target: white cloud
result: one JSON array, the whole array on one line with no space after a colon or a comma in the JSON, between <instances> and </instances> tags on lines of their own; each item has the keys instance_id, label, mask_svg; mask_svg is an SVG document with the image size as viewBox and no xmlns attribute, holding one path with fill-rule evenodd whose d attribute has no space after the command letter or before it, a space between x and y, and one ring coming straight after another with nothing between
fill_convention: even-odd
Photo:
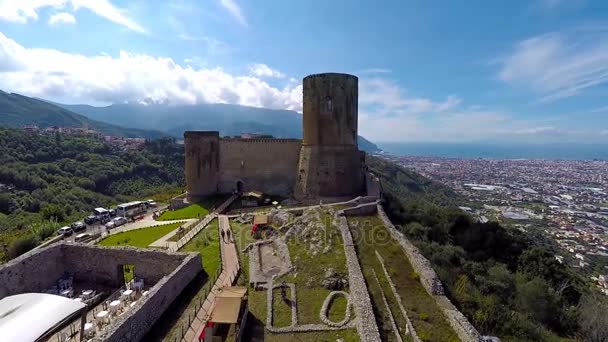
<instances>
[{"instance_id":1,"label":"white cloud","mask_svg":"<svg viewBox=\"0 0 608 342\"><path fill-rule=\"evenodd\" d=\"M406 90L399 86L396 82L382 78L375 77L373 78L362 78L360 82L359 101L360 105L366 105L380 107L384 112L396 114L416 114L430 112L444 111L456 107L462 100L456 96L452 95L447 97L445 101L441 102L435 102L427 98L408 96Z\"/></svg>"},{"instance_id":2,"label":"white cloud","mask_svg":"<svg viewBox=\"0 0 608 342\"><path fill-rule=\"evenodd\" d=\"M147 32L144 28L132 19L128 17L126 11L113 5L109 0L37 0L33 1L23 0L0 0L0 20L21 23L26 23L29 21L35 21L39 19L38 11L43 8L64 9L70 4L74 11L85 8L106 19L115 23L126 27L134 31L142 33Z\"/></svg>"},{"instance_id":3,"label":"white cloud","mask_svg":"<svg viewBox=\"0 0 608 342\"><path fill-rule=\"evenodd\" d=\"M220 0L221 5L242 25L246 27L248 24L243 14L241 9L237 3L233 0Z\"/></svg>"},{"instance_id":4,"label":"white cloud","mask_svg":"<svg viewBox=\"0 0 608 342\"><path fill-rule=\"evenodd\" d=\"M516 134L527 135L551 134L558 134L562 132L562 130L554 126L543 126L539 127L531 127L520 129L514 131L512 132Z\"/></svg>"},{"instance_id":5,"label":"white cloud","mask_svg":"<svg viewBox=\"0 0 608 342\"><path fill-rule=\"evenodd\" d=\"M74 24L76 21L75 17L71 14L66 12L61 12L59 13L53 14L49 19L48 23L51 25L62 24L60 23L69 24Z\"/></svg>"},{"instance_id":6,"label":"white cloud","mask_svg":"<svg viewBox=\"0 0 608 342\"><path fill-rule=\"evenodd\" d=\"M530 38L517 43L511 53L500 60L501 67L498 76L502 81L531 89L541 96L541 102L549 102L568 97L578 95L594 87L608 82L608 31L601 28L586 29L586 28L567 33L551 33Z\"/></svg>"},{"instance_id":7,"label":"white cloud","mask_svg":"<svg viewBox=\"0 0 608 342\"><path fill-rule=\"evenodd\" d=\"M177 104L216 103L229 103L269 108L301 110L302 86L298 84L288 84L282 88L273 87L257 77L234 75L226 72L219 68L195 68L189 65L180 65L170 58L131 53L123 51L117 56L102 55L90 56L68 53L52 49L27 48L0 33L0 89L50 99L67 97L80 102L114 103L131 102L168 102Z\"/></svg>"},{"instance_id":8,"label":"white cloud","mask_svg":"<svg viewBox=\"0 0 608 342\"><path fill-rule=\"evenodd\" d=\"M285 76L286 75L277 70L275 70L271 68L267 65L258 63L259 64L254 64L250 65L249 69L252 74L259 77L280 78L284 78Z\"/></svg>"}]
</instances>

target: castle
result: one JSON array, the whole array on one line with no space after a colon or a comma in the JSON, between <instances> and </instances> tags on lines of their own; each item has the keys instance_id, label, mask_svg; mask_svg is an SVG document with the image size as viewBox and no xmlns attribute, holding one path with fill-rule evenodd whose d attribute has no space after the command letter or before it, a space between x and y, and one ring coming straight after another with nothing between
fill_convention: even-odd
<instances>
[{"instance_id":1,"label":"castle","mask_svg":"<svg viewBox=\"0 0 608 342\"><path fill-rule=\"evenodd\" d=\"M192 202L213 194L249 191L260 191L268 194L294 198L300 201L324 199L350 198L365 194L368 175L365 171L365 153L358 150L357 141L358 103L358 78L353 75L335 73L312 74L303 79L303 139L260 139L220 138L218 131L188 131L184 132L186 182L188 201Z\"/></svg>"}]
</instances>

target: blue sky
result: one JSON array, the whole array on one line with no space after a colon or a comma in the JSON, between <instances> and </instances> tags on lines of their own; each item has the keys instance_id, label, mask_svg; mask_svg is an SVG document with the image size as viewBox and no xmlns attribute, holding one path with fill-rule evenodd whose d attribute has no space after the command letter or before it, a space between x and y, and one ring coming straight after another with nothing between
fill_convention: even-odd
<instances>
[{"instance_id":1,"label":"blue sky","mask_svg":"<svg viewBox=\"0 0 608 342\"><path fill-rule=\"evenodd\" d=\"M122 102L195 104L207 101L301 110L301 79L308 74L329 71L354 73L360 77L360 133L374 141L443 141L608 142L608 2L583 0L490 1L442 1L266 0L146 0L130 1L108 0L0 0L0 89L70 103L104 104Z\"/></svg>"}]
</instances>

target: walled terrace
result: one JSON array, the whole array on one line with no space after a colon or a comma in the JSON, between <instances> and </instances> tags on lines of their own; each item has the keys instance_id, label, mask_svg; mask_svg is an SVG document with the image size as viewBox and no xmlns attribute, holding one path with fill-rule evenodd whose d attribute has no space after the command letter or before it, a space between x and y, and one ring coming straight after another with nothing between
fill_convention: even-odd
<instances>
[{"instance_id":1,"label":"walled terrace","mask_svg":"<svg viewBox=\"0 0 608 342\"><path fill-rule=\"evenodd\" d=\"M87 320L91 320L96 312L109 300L119 299L125 283L124 265L134 266L138 279L143 279L145 295L138 295L133 304L108 320L96 332L95 341L133 341L140 340L188 283L201 271L201 260L197 253L172 253L149 249L139 249L128 247L119 247L113 248L61 242L23 255L0 267L0 298L20 293L45 292L57 285L58 279L69 277L73 282L73 293L78 293L83 289L93 289L97 295L96 300L87 303L90 311L87 315Z\"/></svg>"}]
</instances>

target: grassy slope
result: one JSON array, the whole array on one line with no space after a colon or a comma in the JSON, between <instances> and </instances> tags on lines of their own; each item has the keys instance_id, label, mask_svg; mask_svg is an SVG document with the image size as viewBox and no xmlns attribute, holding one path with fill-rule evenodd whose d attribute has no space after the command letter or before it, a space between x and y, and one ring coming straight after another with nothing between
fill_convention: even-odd
<instances>
[{"instance_id":1,"label":"grassy slope","mask_svg":"<svg viewBox=\"0 0 608 342\"><path fill-rule=\"evenodd\" d=\"M112 235L100 241L97 245L106 246L120 246L124 245L136 247L146 247L155 241L179 227L182 223L178 222L169 224L161 225L123 232Z\"/></svg>"},{"instance_id":2,"label":"grassy slope","mask_svg":"<svg viewBox=\"0 0 608 342\"><path fill-rule=\"evenodd\" d=\"M202 259L203 269L210 275L214 275L217 271L221 262L219 243L219 232L217 219L216 218L190 241L180 249L180 252L196 252L200 253Z\"/></svg>"},{"instance_id":3,"label":"grassy slope","mask_svg":"<svg viewBox=\"0 0 608 342\"><path fill-rule=\"evenodd\" d=\"M209 212L208 208L204 207L199 204L193 204L186 207L172 211L168 210L164 212L157 220L161 221L165 221L183 219L200 218L206 216Z\"/></svg>"},{"instance_id":4,"label":"grassy slope","mask_svg":"<svg viewBox=\"0 0 608 342\"><path fill-rule=\"evenodd\" d=\"M404 252L398 242L391 238L377 215L372 217L349 217L349 222L357 223L356 228L352 229L357 233L356 241L358 254L366 275L369 274L370 269L374 269L380 281L387 300L392 303L391 308L393 315L397 317L400 311L393 297L391 289L385 278L384 273L374 251L379 252L384 259L387 270L396 287L411 321L420 337L425 337L422 341L458 341L457 335L449 325L435 301L426 291L420 282ZM402 322L399 327L403 326ZM372 281L368 279L368 283Z\"/></svg>"},{"instance_id":5,"label":"grassy slope","mask_svg":"<svg viewBox=\"0 0 608 342\"><path fill-rule=\"evenodd\" d=\"M245 341L254 340L258 341L262 339L269 342L314 341L321 341L334 342L338 339L342 339L344 342L359 341L359 337L355 329L350 330L306 333L274 334L265 330L267 296L265 291L256 291L251 287L249 287L249 315ZM251 228L251 224L238 224L232 221L231 226L235 236L235 241L237 242L243 268L242 276L239 285L248 286L248 256L241 252L249 243L253 242L249 233ZM299 294L300 289L296 287L296 293ZM318 310L316 315L318 318Z\"/></svg>"}]
</instances>

